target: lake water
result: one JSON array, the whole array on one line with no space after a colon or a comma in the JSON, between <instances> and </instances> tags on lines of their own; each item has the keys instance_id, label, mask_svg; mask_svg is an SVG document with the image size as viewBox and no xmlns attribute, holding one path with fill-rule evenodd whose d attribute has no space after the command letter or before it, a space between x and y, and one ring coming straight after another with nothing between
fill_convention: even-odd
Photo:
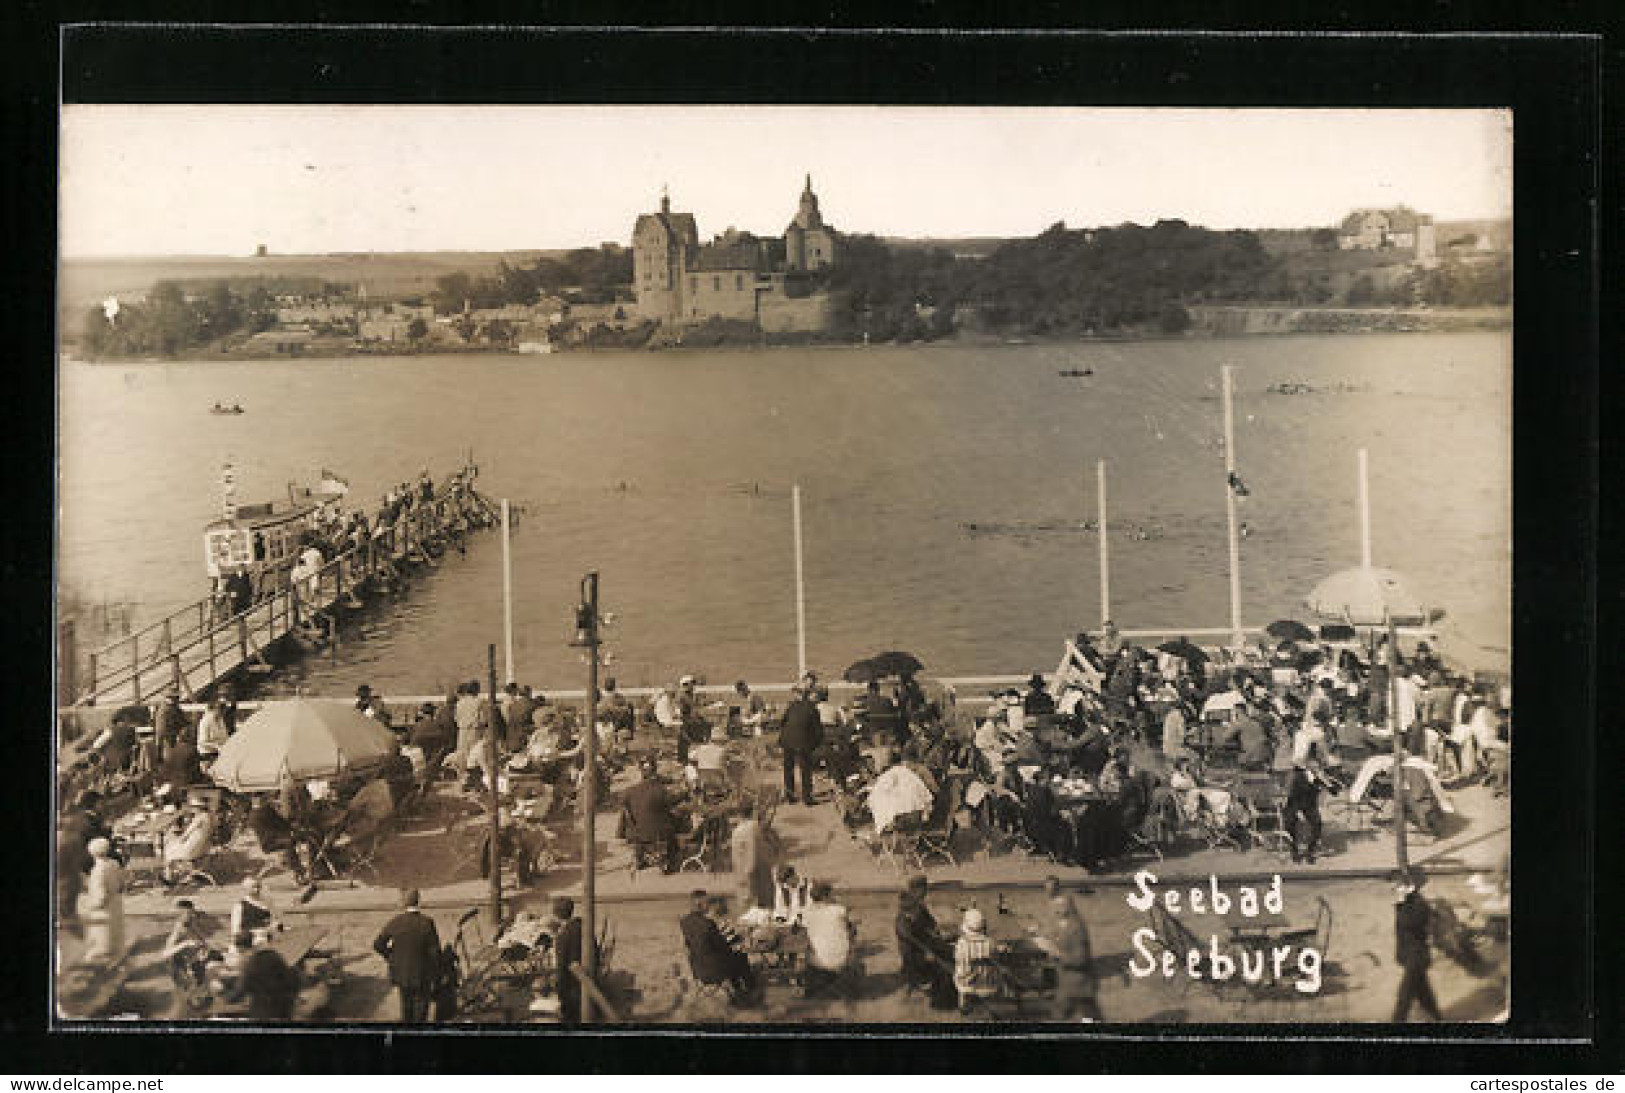
<instances>
[{"instance_id":1,"label":"lake water","mask_svg":"<svg viewBox=\"0 0 1625 1093\"><path fill-rule=\"evenodd\" d=\"M264 362L66 365L60 370L59 563L62 586L90 599L131 600L145 619L194 599L205 589L200 528L218 512L220 464L233 459L241 501L269 498L329 467L351 480L353 502L372 504L387 486L427 468L441 476L473 448L484 492L525 506L513 546L518 677L546 688L580 687L584 668L567 642L580 575L601 571L603 607L619 616L609 638L623 685L659 682L689 670L715 681L791 679L796 661L791 485L802 487L809 663L829 674L878 649L909 649L940 675L1052 670L1064 635L1100 621L1096 534L1031 528L1093 517L1096 459L1108 460L1113 616L1123 628L1228 624L1220 364L1234 364L1237 460L1251 495L1241 501L1243 622L1305 615L1300 601L1322 575L1359 562L1356 448L1370 449L1374 561L1404 571L1427 601L1448 608L1451 646L1476 665L1506 666L1510 626L1511 336L1471 334L1264 337L1059 345L379 358ZM368 613L336 662L309 661L284 684L343 694L362 680L391 691L429 691L484 672L486 643L502 644L501 541L491 533L417 583L403 605ZM1298 381L1348 390L1297 395L1269 393L1271 384ZM241 403L245 416L210 416L214 401ZM969 524L1027 525L1027 530L967 531ZM1057 370L1087 367L1091 378L1060 378Z\"/></svg>"}]
</instances>

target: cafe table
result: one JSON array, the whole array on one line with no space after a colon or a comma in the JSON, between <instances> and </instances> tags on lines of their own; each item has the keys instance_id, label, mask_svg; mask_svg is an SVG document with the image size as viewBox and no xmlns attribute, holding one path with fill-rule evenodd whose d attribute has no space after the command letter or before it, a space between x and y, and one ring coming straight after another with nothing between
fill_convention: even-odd
<instances>
[{"instance_id":1,"label":"cafe table","mask_svg":"<svg viewBox=\"0 0 1625 1093\"><path fill-rule=\"evenodd\" d=\"M785 923L773 923L768 925L743 928L742 946L753 964L765 978L795 984L799 978L810 950L810 942L804 929L797 925Z\"/></svg>"}]
</instances>

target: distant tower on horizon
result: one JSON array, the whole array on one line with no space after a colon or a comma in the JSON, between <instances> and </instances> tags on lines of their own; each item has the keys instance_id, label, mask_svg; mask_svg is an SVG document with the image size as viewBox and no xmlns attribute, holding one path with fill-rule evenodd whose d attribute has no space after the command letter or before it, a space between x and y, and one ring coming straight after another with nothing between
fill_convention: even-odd
<instances>
[{"instance_id":1,"label":"distant tower on horizon","mask_svg":"<svg viewBox=\"0 0 1625 1093\"><path fill-rule=\"evenodd\" d=\"M809 173L806 177L797 212L784 234L787 267L792 270L819 270L835 263L835 235L825 223L820 212L817 196L813 190Z\"/></svg>"},{"instance_id":2,"label":"distant tower on horizon","mask_svg":"<svg viewBox=\"0 0 1625 1093\"><path fill-rule=\"evenodd\" d=\"M268 257L269 253L267 244L261 243L257 245L255 252L255 257L260 258Z\"/></svg>"}]
</instances>

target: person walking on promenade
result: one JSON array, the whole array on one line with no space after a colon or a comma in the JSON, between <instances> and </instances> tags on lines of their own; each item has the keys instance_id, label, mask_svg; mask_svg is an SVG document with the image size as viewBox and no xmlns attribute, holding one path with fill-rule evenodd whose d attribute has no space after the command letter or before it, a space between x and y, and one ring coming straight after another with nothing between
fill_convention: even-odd
<instances>
[{"instance_id":1,"label":"person walking on promenade","mask_svg":"<svg viewBox=\"0 0 1625 1093\"><path fill-rule=\"evenodd\" d=\"M581 919L574 915L575 903L570 897L558 897L552 902L552 914L559 924L555 939L556 984L561 1010L561 1022L569 1027L581 1022L582 984L571 969L573 965L583 963L583 925Z\"/></svg>"},{"instance_id":2,"label":"person walking on promenade","mask_svg":"<svg viewBox=\"0 0 1625 1093\"><path fill-rule=\"evenodd\" d=\"M775 856L771 836L761 823L755 804L742 804L738 811L738 821L730 837L730 855L734 873L736 897L741 908L771 907L773 902Z\"/></svg>"},{"instance_id":3,"label":"person walking on promenade","mask_svg":"<svg viewBox=\"0 0 1625 1093\"><path fill-rule=\"evenodd\" d=\"M1397 961L1403 970L1392 1018L1394 1023L1407 1022L1413 1002L1419 1004L1425 1014L1435 1021L1443 1020L1428 975L1430 963L1430 925L1432 912L1420 893L1426 878L1418 868L1406 874L1401 874L1398 880L1395 919Z\"/></svg>"},{"instance_id":4,"label":"person walking on promenade","mask_svg":"<svg viewBox=\"0 0 1625 1093\"><path fill-rule=\"evenodd\" d=\"M800 769L803 803L813 805L812 770L813 754L822 742L823 732L818 710L812 695L802 694L789 703L784 716L779 742L783 755L783 779L785 800L789 803L796 803L795 770Z\"/></svg>"},{"instance_id":5,"label":"person walking on promenade","mask_svg":"<svg viewBox=\"0 0 1625 1093\"><path fill-rule=\"evenodd\" d=\"M420 898L417 889L409 888L402 893L401 903L403 910L386 924L373 943L374 950L388 962L391 982L397 987L400 997L400 1022L410 1024L425 1022L441 963L441 946L437 930L432 919L422 913L419 907Z\"/></svg>"},{"instance_id":6,"label":"person walking on promenade","mask_svg":"<svg viewBox=\"0 0 1625 1093\"><path fill-rule=\"evenodd\" d=\"M1292 771L1285 808L1286 826L1292 838L1292 860L1314 864L1322 832L1319 804L1323 766L1331 760L1327 749L1324 722L1306 717L1294 734L1292 741Z\"/></svg>"},{"instance_id":7,"label":"person walking on promenade","mask_svg":"<svg viewBox=\"0 0 1625 1093\"><path fill-rule=\"evenodd\" d=\"M126 952L123 902L125 885L124 872L113 855L110 840L97 836L90 840L87 849L92 861L91 869L80 897L79 910L87 946L85 954L86 961L100 961L111 967L122 959Z\"/></svg>"},{"instance_id":8,"label":"person walking on promenade","mask_svg":"<svg viewBox=\"0 0 1625 1093\"><path fill-rule=\"evenodd\" d=\"M1062 1021L1077 1018L1087 1023L1104 1020L1098 1001L1099 978L1094 969L1091 940L1085 923L1073 897L1062 891L1058 876L1049 876L1045 882L1045 891L1050 903L1052 918L1045 935L1035 938L1036 943L1054 960L1056 979L1051 1018Z\"/></svg>"}]
</instances>

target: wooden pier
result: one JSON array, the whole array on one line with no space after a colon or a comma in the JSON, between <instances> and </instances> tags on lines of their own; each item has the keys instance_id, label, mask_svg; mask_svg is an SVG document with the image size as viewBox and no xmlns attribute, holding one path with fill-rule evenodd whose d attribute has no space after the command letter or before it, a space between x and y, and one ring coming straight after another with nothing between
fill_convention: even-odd
<instances>
[{"instance_id":1,"label":"wooden pier","mask_svg":"<svg viewBox=\"0 0 1625 1093\"><path fill-rule=\"evenodd\" d=\"M336 556L317 572L296 582L291 579L292 557L260 573L259 594L252 606L234 615L220 596L203 598L91 653L86 663L75 665L75 708L149 704L171 686L188 702L196 701L236 674L260 667L269 670L282 645L291 642L340 643L342 614L362 607L367 597L404 584L413 571L437 566L439 557L493 517L490 503L469 487L463 499L437 495L433 504L415 508L387 528L375 531L369 540Z\"/></svg>"}]
</instances>

